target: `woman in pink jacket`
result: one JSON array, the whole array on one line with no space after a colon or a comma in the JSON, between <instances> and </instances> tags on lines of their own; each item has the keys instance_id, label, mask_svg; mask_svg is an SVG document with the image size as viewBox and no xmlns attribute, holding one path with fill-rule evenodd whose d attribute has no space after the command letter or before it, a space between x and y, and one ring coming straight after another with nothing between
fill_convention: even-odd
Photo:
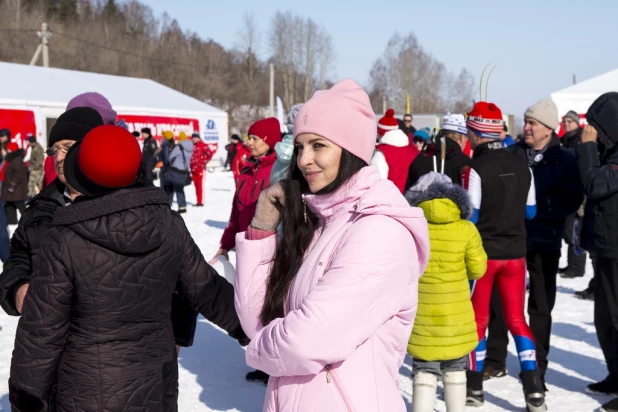
<instances>
[{"instance_id":1,"label":"woman in pink jacket","mask_svg":"<svg viewBox=\"0 0 618 412\"><path fill-rule=\"evenodd\" d=\"M290 166L289 178L261 193L255 216L247 232L236 235L237 267L235 304L244 330L252 340L246 352L247 365L270 374L264 412L343 411L400 412L406 409L398 388L399 369L403 362L417 307L417 285L427 263L429 251L427 223L420 209L410 207L392 182L381 179L376 167L368 165L374 153L376 122L367 94L353 80L344 80L329 90L317 92L302 108L295 120L295 154ZM280 236L274 235L279 222L283 228Z\"/></svg>"}]
</instances>

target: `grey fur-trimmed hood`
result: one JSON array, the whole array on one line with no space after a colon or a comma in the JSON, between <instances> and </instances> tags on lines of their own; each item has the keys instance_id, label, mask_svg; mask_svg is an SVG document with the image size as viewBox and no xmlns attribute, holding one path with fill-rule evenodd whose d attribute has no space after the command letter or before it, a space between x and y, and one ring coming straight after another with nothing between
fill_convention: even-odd
<instances>
[{"instance_id":1,"label":"grey fur-trimmed hood","mask_svg":"<svg viewBox=\"0 0 618 412\"><path fill-rule=\"evenodd\" d=\"M443 182L437 181L433 181L425 191L418 191L414 190L416 186L412 187L406 192L405 197L411 206L418 206L420 203L436 199L445 198L454 202L460 210L462 219L467 219L472 216L473 209L469 195L463 188L455 184L449 185Z\"/></svg>"}]
</instances>

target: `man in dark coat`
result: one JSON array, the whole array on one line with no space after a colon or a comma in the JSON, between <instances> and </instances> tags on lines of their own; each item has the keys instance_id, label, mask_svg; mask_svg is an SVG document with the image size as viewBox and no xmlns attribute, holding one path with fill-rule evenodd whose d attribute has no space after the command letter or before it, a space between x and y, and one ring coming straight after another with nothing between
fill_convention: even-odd
<instances>
[{"instance_id":1,"label":"man in dark coat","mask_svg":"<svg viewBox=\"0 0 618 412\"><path fill-rule=\"evenodd\" d=\"M416 131L416 128L412 125L413 119L412 115L410 113L406 113L403 117L403 125L401 125L400 129L404 131L404 132L409 138L411 142L412 140Z\"/></svg>"},{"instance_id":2,"label":"man in dark coat","mask_svg":"<svg viewBox=\"0 0 618 412\"><path fill-rule=\"evenodd\" d=\"M7 164L5 168L4 179L2 186L1 199L4 203L8 224L14 225L18 223L17 210L19 210L21 216L25 211L25 202L28 196L28 170L24 162L25 153L23 149L20 149L17 143L11 142L4 145L7 152L6 159Z\"/></svg>"},{"instance_id":3,"label":"man in dark coat","mask_svg":"<svg viewBox=\"0 0 618 412\"><path fill-rule=\"evenodd\" d=\"M568 252L568 262L566 267L558 270L562 277L569 278L583 277L585 273L586 258L586 254L577 253L573 237L574 231L574 226L577 219L581 219L576 213L567 219L564 237L565 242L569 245ZM580 126L580 117L576 112L571 110L562 118L562 125L566 133L562 138L562 146L574 152L576 147L581 141L581 134L582 130Z\"/></svg>"},{"instance_id":4,"label":"man in dark coat","mask_svg":"<svg viewBox=\"0 0 618 412\"><path fill-rule=\"evenodd\" d=\"M156 155L159 153L158 143L153 137L150 128L142 128L141 131L142 138L144 139L143 144L143 152L142 157L144 165L146 172L146 178L149 184L152 185L154 180L154 172Z\"/></svg>"},{"instance_id":5,"label":"man in dark coat","mask_svg":"<svg viewBox=\"0 0 618 412\"><path fill-rule=\"evenodd\" d=\"M132 410L159 412L177 411L178 371L171 312L175 290L196 310L243 343L247 342L234 307L234 291L232 285L208 266L180 216L171 211L166 194L157 187L134 187L139 174L141 155L139 145L128 131L114 125L105 125L94 129L68 151L64 163L65 177L69 185L80 193L70 207L58 209L41 248L40 255L17 331L9 381L9 399L15 411L55 410L62 412L96 409L117 412ZM115 158L113 177L108 172L110 158Z\"/></svg>"},{"instance_id":6,"label":"man in dark coat","mask_svg":"<svg viewBox=\"0 0 618 412\"><path fill-rule=\"evenodd\" d=\"M595 273L594 304L594 319L598 340L603 351L609 374L603 381L588 385L587 392L618 395L618 92L609 92L599 97L591 106L585 116L589 124L583 130L581 144L576 146L580 173L585 193L587 198L581 235L581 246L592 254ZM618 409L614 403L612 410Z\"/></svg>"},{"instance_id":7,"label":"man in dark coat","mask_svg":"<svg viewBox=\"0 0 618 412\"><path fill-rule=\"evenodd\" d=\"M525 114L524 140L507 149L526 160L533 173L536 191L536 215L533 220L526 221L527 243L526 263L530 279L530 291L528 301L528 310L530 325L535 338L538 367L544 376L548 363L552 322L551 313L555 304L557 288L556 283L562 240L566 219L578 209L583 199L583 188L581 184L576 157L573 152L561 147L559 139L553 130L558 126L558 115L556 105L549 99L545 99L530 107ZM492 295L492 302L484 377L488 378L504 375L508 340L508 332L503 319L500 298Z\"/></svg>"}]
</instances>

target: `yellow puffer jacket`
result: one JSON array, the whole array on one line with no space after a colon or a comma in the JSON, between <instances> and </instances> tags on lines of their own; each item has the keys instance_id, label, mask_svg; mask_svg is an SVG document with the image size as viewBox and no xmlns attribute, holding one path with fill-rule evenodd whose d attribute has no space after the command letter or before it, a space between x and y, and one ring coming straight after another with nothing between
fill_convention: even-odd
<instances>
[{"instance_id":1,"label":"yellow puffer jacket","mask_svg":"<svg viewBox=\"0 0 618 412\"><path fill-rule=\"evenodd\" d=\"M424 210L425 216L429 224L430 248L430 259L427 268L419 282L418 301L418 309L413 329L408 346L408 353L415 358L430 361L452 360L460 358L471 352L478 344L475 316L471 302L469 281L481 278L485 273L487 266L487 256L483 248L480 235L474 224L461 218L462 214L467 217L470 210L467 194L458 186L451 186L441 194L451 198L436 198L415 204Z\"/></svg>"}]
</instances>

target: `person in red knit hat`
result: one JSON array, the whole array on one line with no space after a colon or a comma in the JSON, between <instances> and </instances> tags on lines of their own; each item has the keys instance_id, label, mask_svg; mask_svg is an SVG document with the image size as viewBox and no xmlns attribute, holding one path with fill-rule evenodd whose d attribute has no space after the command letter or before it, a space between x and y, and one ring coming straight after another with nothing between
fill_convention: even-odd
<instances>
[{"instance_id":1,"label":"person in red knit hat","mask_svg":"<svg viewBox=\"0 0 618 412\"><path fill-rule=\"evenodd\" d=\"M167 194L159 188L147 185L146 169L138 142L128 130L112 125L96 127L69 149L64 160L64 175L69 186L81 192L70 206L58 208L40 250L36 269L31 278L16 336L9 378L10 401L14 410L26 411L41 410L87 410L96 398L109 411L144 410L177 411L178 378L173 305L178 298L244 344L248 343L235 310L233 286L208 265L179 214L171 210Z\"/></svg>"},{"instance_id":2,"label":"person in red knit hat","mask_svg":"<svg viewBox=\"0 0 618 412\"><path fill-rule=\"evenodd\" d=\"M398 188L402 194L406 191L406 183L410 166L420 151L412 144L411 146L409 137L400 129L393 109L389 109L384 116L379 120L378 125L379 143L376 147L376 151L372 159L371 164L377 166L383 179L391 180Z\"/></svg>"},{"instance_id":3,"label":"person in red knit hat","mask_svg":"<svg viewBox=\"0 0 618 412\"><path fill-rule=\"evenodd\" d=\"M472 221L477 225L488 259L487 271L481 279L473 282L471 298L475 314L479 344L470 355L467 377L467 406L481 406L484 402L483 382L484 364L487 348L485 336L489 321L491 295L494 284L498 289L503 309L505 322L514 339L519 357L522 384L528 410L538 412L546 410L543 377L537 367L535 338L526 321L524 313L526 265L526 233L525 220L533 219L536 213L536 197L532 173L525 160L503 148L500 138L504 123L501 110L493 103L477 102L468 116L466 124L469 140L474 154L469 166L464 167L462 182L472 201L473 213Z\"/></svg>"},{"instance_id":4,"label":"person in red knit hat","mask_svg":"<svg viewBox=\"0 0 618 412\"><path fill-rule=\"evenodd\" d=\"M251 157L242 171L238 179L236 193L234 197L230 219L227 227L224 231L221 241L221 246L213 258L213 262L219 255L228 258L228 251L234 249L236 234L246 231L255 213L258 198L261 191L270 186L270 174L276 159L275 145L282 140L280 122L275 118L267 118L256 122L250 126L248 132L249 138L248 147L251 152Z\"/></svg>"},{"instance_id":5,"label":"person in red knit hat","mask_svg":"<svg viewBox=\"0 0 618 412\"><path fill-rule=\"evenodd\" d=\"M190 162L192 178L196 191L197 202L196 207L203 207L203 192L205 172L209 161L211 160L214 154L207 144L203 142L198 132L194 132L192 135L192 139L194 146Z\"/></svg>"}]
</instances>

